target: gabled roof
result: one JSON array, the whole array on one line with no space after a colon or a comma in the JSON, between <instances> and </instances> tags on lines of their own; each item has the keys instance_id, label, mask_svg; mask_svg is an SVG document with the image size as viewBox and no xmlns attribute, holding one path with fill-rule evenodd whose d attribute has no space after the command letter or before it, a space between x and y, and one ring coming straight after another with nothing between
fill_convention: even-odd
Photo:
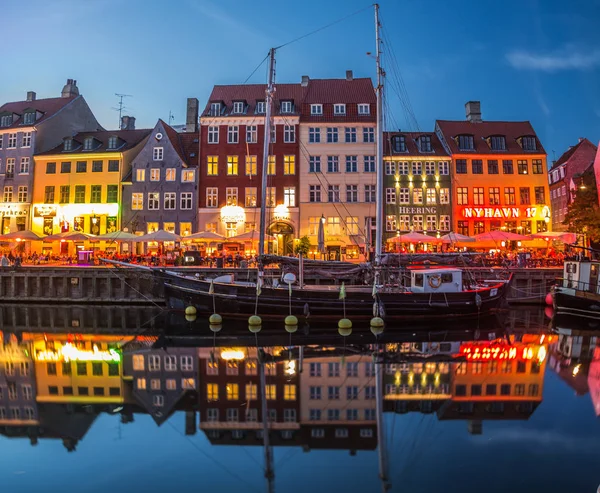
<instances>
[{"instance_id":1,"label":"gabled roof","mask_svg":"<svg viewBox=\"0 0 600 493\"><path fill-rule=\"evenodd\" d=\"M197 167L199 163L199 132L192 132L190 133L180 133L179 135L181 142L183 153L185 158L184 162L190 167Z\"/></svg>"},{"instance_id":2,"label":"gabled roof","mask_svg":"<svg viewBox=\"0 0 600 493\"><path fill-rule=\"evenodd\" d=\"M59 154L63 155L89 153L101 153L113 152L118 153L126 151L136 146L150 134L153 129L141 129L137 130L124 130L106 131L80 132L73 137L74 143L71 151L64 151L63 143L50 150L36 155L54 155ZM93 149L84 151L82 145L84 140L89 137L93 137L101 144ZM108 149L108 142L111 136L116 136L123 142L115 149Z\"/></svg>"},{"instance_id":3,"label":"gabled roof","mask_svg":"<svg viewBox=\"0 0 600 493\"><path fill-rule=\"evenodd\" d=\"M448 157L448 154L437 136L434 132L384 132L383 139L384 137L384 157L391 156L421 156L425 158L428 156L439 156ZM398 136L404 136L407 152L403 153L392 152L392 139ZM417 139L421 136L429 136L431 139L431 146L432 152L421 152L419 147L417 144Z\"/></svg>"},{"instance_id":4,"label":"gabled roof","mask_svg":"<svg viewBox=\"0 0 600 493\"><path fill-rule=\"evenodd\" d=\"M10 126L6 127L0 127L0 131L11 128L17 128L25 126L38 125L48 119L74 100L80 96L65 97L49 98L30 101L23 101L6 103L0 107L0 113L14 113L21 116ZM42 114L40 118L36 120L34 124L23 124L23 112L28 109L33 109Z\"/></svg>"},{"instance_id":5,"label":"gabled roof","mask_svg":"<svg viewBox=\"0 0 600 493\"><path fill-rule=\"evenodd\" d=\"M308 83L306 94L303 102L308 104L319 103L327 104L344 103L350 104L371 103L376 104L376 96L371 78L354 78L352 79L310 79Z\"/></svg>"},{"instance_id":6,"label":"gabled roof","mask_svg":"<svg viewBox=\"0 0 600 493\"><path fill-rule=\"evenodd\" d=\"M449 147L452 154L489 154L498 155L521 154L545 154L543 147L529 121L515 122L493 121L472 122L466 121L455 121L437 120L436 123L443 135L445 140ZM474 151L469 151L461 150L454 139L461 135L472 135L474 142ZM493 136L505 136L506 144L506 151L492 150L485 140ZM530 151L524 150L518 142L517 139L526 136L531 136L536 138L537 148L535 151Z\"/></svg>"},{"instance_id":7,"label":"gabled roof","mask_svg":"<svg viewBox=\"0 0 600 493\"><path fill-rule=\"evenodd\" d=\"M577 158L587 160L585 161L593 162L597 151L597 147L591 142L586 138L582 138L575 146L571 146L567 151L565 151L553 165L551 169L558 167L563 164L570 160L576 155L578 155Z\"/></svg>"}]
</instances>

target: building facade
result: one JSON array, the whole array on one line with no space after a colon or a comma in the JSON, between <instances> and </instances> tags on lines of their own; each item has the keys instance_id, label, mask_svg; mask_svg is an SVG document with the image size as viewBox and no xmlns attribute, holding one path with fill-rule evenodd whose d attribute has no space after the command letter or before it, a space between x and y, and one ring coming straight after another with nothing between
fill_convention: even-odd
<instances>
[{"instance_id":1,"label":"building facade","mask_svg":"<svg viewBox=\"0 0 600 493\"><path fill-rule=\"evenodd\" d=\"M78 88L74 80L68 79L59 98L36 99L36 92L28 91L26 101L6 103L0 107L0 190L2 190L2 201L0 205L1 225L0 232L4 234L14 231L20 231L31 228L30 213L35 175L34 154L46 151L56 146L66 137L70 137L80 131L95 131L102 128L97 121Z\"/></svg>"},{"instance_id":2,"label":"building facade","mask_svg":"<svg viewBox=\"0 0 600 493\"><path fill-rule=\"evenodd\" d=\"M301 85L305 90L300 120L300 236L308 235L313 246L311 257L317 256L319 222L324 222L326 258L332 260L358 260L364 258L375 237L376 191L376 98L371 78L354 78L352 71L348 71L345 79L310 79L304 75Z\"/></svg>"},{"instance_id":3,"label":"building facade","mask_svg":"<svg viewBox=\"0 0 600 493\"><path fill-rule=\"evenodd\" d=\"M526 235L550 230L551 217L546 154L530 122L513 122L485 121L481 119L480 103L471 101L466 104L466 121L436 121L436 134L452 158L451 174L453 186L453 230L458 233L471 236L495 230L502 230Z\"/></svg>"},{"instance_id":4,"label":"building facade","mask_svg":"<svg viewBox=\"0 0 600 493\"><path fill-rule=\"evenodd\" d=\"M572 146L564 153L559 158L552 166L548 173L552 215L552 229L555 231L567 231L569 227L563 224L569 205L574 200L574 195L571 184L575 176L582 174L593 164L598 148L587 139L581 137L575 146Z\"/></svg>"},{"instance_id":5,"label":"building facade","mask_svg":"<svg viewBox=\"0 0 600 493\"><path fill-rule=\"evenodd\" d=\"M450 170L450 157L435 134L430 133L385 132L384 137L384 170L385 230L384 239L389 239L396 235L414 231L436 236L444 235L451 230L452 196Z\"/></svg>"},{"instance_id":6,"label":"building facade","mask_svg":"<svg viewBox=\"0 0 600 493\"><path fill-rule=\"evenodd\" d=\"M197 171L199 148L199 132L178 133L163 121L159 120L142 148L132 161L131 174L124 180L122 209L123 213L122 222L123 227L134 233L150 233L161 229L185 236L197 231L198 191L198 180Z\"/></svg>"},{"instance_id":7,"label":"building facade","mask_svg":"<svg viewBox=\"0 0 600 493\"><path fill-rule=\"evenodd\" d=\"M199 208L198 217L200 230L213 231L228 238L251 231L258 231L260 218L265 112L265 85L233 85L229 86L215 86L200 119ZM299 153L298 132L302 91L299 84L277 84L273 105L272 135L268 158L266 203L267 211L267 224L262 226L277 240L269 243L270 250L284 254L293 253L293 239L298 236L299 226L298 191L298 157ZM255 253L257 241L250 241L245 246L246 253ZM224 242L225 249L233 252L238 248L237 244Z\"/></svg>"},{"instance_id":8,"label":"building facade","mask_svg":"<svg viewBox=\"0 0 600 493\"><path fill-rule=\"evenodd\" d=\"M32 230L41 236L70 231L80 231L97 235L122 229L120 213L121 195L121 183L130 170L130 163L140 150L150 134L150 130L130 130L91 132L83 132L65 139L61 145L44 153L36 154L35 161L38 169L34 178L34 189L32 209ZM46 244L45 248L52 249L52 244Z\"/></svg>"}]
</instances>

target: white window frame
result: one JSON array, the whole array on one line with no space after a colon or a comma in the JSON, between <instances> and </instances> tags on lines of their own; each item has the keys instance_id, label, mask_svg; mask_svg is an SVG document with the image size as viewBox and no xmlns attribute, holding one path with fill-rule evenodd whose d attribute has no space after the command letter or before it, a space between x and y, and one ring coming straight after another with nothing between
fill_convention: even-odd
<instances>
[{"instance_id":1,"label":"white window frame","mask_svg":"<svg viewBox=\"0 0 600 493\"><path fill-rule=\"evenodd\" d=\"M17 146L17 133L9 133L8 136L7 147L5 148L10 149L15 149Z\"/></svg>"},{"instance_id":2,"label":"white window frame","mask_svg":"<svg viewBox=\"0 0 600 493\"><path fill-rule=\"evenodd\" d=\"M295 143L296 139L296 136L295 125L284 125L284 143Z\"/></svg>"},{"instance_id":3,"label":"white window frame","mask_svg":"<svg viewBox=\"0 0 600 493\"><path fill-rule=\"evenodd\" d=\"M209 208L217 208L218 206L218 187L207 187L206 190L206 207Z\"/></svg>"},{"instance_id":4,"label":"white window frame","mask_svg":"<svg viewBox=\"0 0 600 493\"><path fill-rule=\"evenodd\" d=\"M338 116L345 115L346 115L346 104L344 103L338 103L334 104L334 115Z\"/></svg>"},{"instance_id":5,"label":"white window frame","mask_svg":"<svg viewBox=\"0 0 600 493\"><path fill-rule=\"evenodd\" d=\"M321 104L311 104L311 115L322 115L323 113L323 105Z\"/></svg>"},{"instance_id":6,"label":"white window frame","mask_svg":"<svg viewBox=\"0 0 600 493\"><path fill-rule=\"evenodd\" d=\"M162 147L154 147L153 150L153 161L162 161L164 157L164 148Z\"/></svg>"},{"instance_id":7,"label":"white window frame","mask_svg":"<svg viewBox=\"0 0 600 493\"><path fill-rule=\"evenodd\" d=\"M190 355L182 355L180 358L180 370L183 371L193 371L193 357Z\"/></svg>"},{"instance_id":8,"label":"white window frame","mask_svg":"<svg viewBox=\"0 0 600 493\"><path fill-rule=\"evenodd\" d=\"M147 210L160 210L160 192L152 192L148 193L148 206Z\"/></svg>"},{"instance_id":9,"label":"white window frame","mask_svg":"<svg viewBox=\"0 0 600 493\"><path fill-rule=\"evenodd\" d=\"M177 173L176 172L176 168L166 168L165 173L165 181L176 181L176 177Z\"/></svg>"},{"instance_id":10,"label":"white window frame","mask_svg":"<svg viewBox=\"0 0 600 493\"><path fill-rule=\"evenodd\" d=\"M249 143L257 143L257 126L255 125L247 125L246 128L246 142Z\"/></svg>"},{"instance_id":11,"label":"white window frame","mask_svg":"<svg viewBox=\"0 0 600 493\"><path fill-rule=\"evenodd\" d=\"M163 198L164 210L176 210L177 208L177 193L175 192L165 192Z\"/></svg>"},{"instance_id":12,"label":"white window frame","mask_svg":"<svg viewBox=\"0 0 600 493\"><path fill-rule=\"evenodd\" d=\"M144 182L145 180L145 169L136 169L136 182Z\"/></svg>"},{"instance_id":13,"label":"white window frame","mask_svg":"<svg viewBox=\"0 0 600 493\"><path fill-rule=\"evenodd\" d=\"M208 126L207 136L207 140L208 144L218 144L219 142L219 127L217 126Z\"/></svg>"},{"instance_id":14,"label":"white window frame","mask_svg":"<svg viewBox=\"0 0 600 493\"><path fill-rule=\"evenodd\" d=\"M30 157L21 157L20 162L19 174L22 175L28 175L30 171Z\"/></svg>"},{"instance_id":15,"label":"white window frame","mask_svg":"<svg viewBox=\"0 0 600 493\"><path fill-rule=\"evenodd\" d=\"M243 101L234 101L233 104L233 108L232 110L234 114L243 114L244 112L245 105Z\"/></svg>"},{"instance_id":16,"label":"white window frame","mask_svg":"<svg viewBox=\"0 0 600 493\"><path fill-rule=\"evenodd\" d=\"M230 125L228 126L227 135L227 143L230 144L235 144L239 143L239 126L235 125Z\"/></svg>"},{"instance_id":17,"label":"white window frame","mask_svg":"<svg viewBox=\"0 0 600 493\"><path fill-rule=\"evenodd\" d=\"M359 104L358 105L358 114L361 115L370 115L370 105L366 103L361 103Z\"/></svg>"},{"instance_id":18,"label":"white window frame","mask_svg":"<svg viewBox=\"0 0 600 493\"><path fill-rule=\"evenodd\" d=\"M183 210L191 210L193 207L193 193L191 192L181 192L180 197L180 209Z\"/></svg>"},{"instance_id":19,"label":"white window frame","mask_svg":"<svg viewBox=\"0 0 600 493\"><path fill-rule=\"evenodd\" d=\"M292 101L281 101L280 105L280 109L281 113L292 113L293 111L293 105Z\"/></svg>"},{"instance_id":20,"label":"white window frame","mask_svg":"<svg viewBox=\"0 0 600 493\"><path fill-rule=\"evenodd\" d=\"M190 183L195 182L195 170L193 169L183 169L181 175L181 182L184 183Z\"/></svg>"},{"instance_id":21,"label":"white window frame","mask_svg":"<svg viewBox=\"0 0 600 493\"><path fill-rule=\"evenodd\" d=\"M24 132L22 136L22 143L21 147L23 148L27 148L31 147L32 132Z\"/></svg>"},{"instance_id":22,"label":"white window frame","mask_svg":"<svg viewBox=\"0 0 600 493\"><path fill-rule=\"evenodd\" d=\"M156 182L160 181L160 174L161 169L159 168L150 168L150 181L152 182Z\"/></svg>"}]
</instances>

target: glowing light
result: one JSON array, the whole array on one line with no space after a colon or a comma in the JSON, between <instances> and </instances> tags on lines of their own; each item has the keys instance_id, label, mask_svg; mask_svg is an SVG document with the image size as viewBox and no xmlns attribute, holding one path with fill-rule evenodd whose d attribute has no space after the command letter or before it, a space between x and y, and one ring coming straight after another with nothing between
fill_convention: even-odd
<instances>
[{"instance_id":1,"label":"glowing light","mask_svg":"<svg viewBox=\"0 0 600 493\"><path fill-rule=\"evenodd\" d=\"M468 343L461 345L458 356L462 356L471 361L506 360L513 360L517 359L526 360L532 360L534 357L534 350L535 346L523 346L519 347L510 345L505 342L498 341L489 343ZM538 349L537 355L538 361L542 362L546 355L544 345Z\"/></svg>"},{"instance_id":2,"label":"glowing light","mask_svg":"<svg viewBox=\"0 0 600 493\"><path fill-rule=\"evenodd\" d=\"M291 360L286 363L285 369L284 371L286 375L292 376L296 374L296 364L295 360Z\"/></svg>"},{"instance_id":3,"label":"glowing light","mask_svg":"<svg viewBox=\"0 0 600 493\"><path fill-rule=\"evenodd\" d=\"M517 207L466 207L462 209L462 216L466 218L518 218L522 217L533 218L538 216L538 209L534 207L521 208Z\"/></svg>"},{"instance_id":4,"label":"glowing light","mask_svg":"<svg viewBox=\"0 0 600 493\"><path fill-rule=\"evenodd\" d=\"M59 351L54 351L46 350L37 352L36 357L37 361L60 361L64 360L65 362L76 361L94 361L119 362L121 361L121 356L115 349L103 350L99 350L98 346L94 345L92 350L82 350L70 343L67 343L61 347Z\"/></svg>"},{"instance_id":5,"label":"glowing light","mask_svg":"<svg viewBox=\"0 0 600 493\"><path fill-rule=\"evenodd\" d=\"M275 207L273 214L274 219L288 219L289 217L289 211L288 207L284 204L280 204Z\"/></svg>"},{"instance_id":6,"label":"glowing light","mask_svg":"<svg viewBox=\"0 0 600 493\"><path fill-rule=\"evenodd\" d=\"M229 350L223 350L221 353L221 358L225 360L241 360L245 359L245 353L241 350L236 350L233 349Z\"/></svg>"},{"instance_id":7,"label":"glowing light","mask_svg":"<svg viewBox=\"0 0 600 493\"><path fill-rule=\"evenodd\" d=\"M541 364L545 360L547 353L546 347L544 346L540 346L537 356L538 362Z\"/></svg>"},{"instance_id":8,"label":"glowing light","mask_svg":"<svg viewBox=\"0 0 600 493\"><path fill-rule=\"evenodd\" d=\"M221 221L229 223L235 223L244 222L245 218L245 213L243 208L239 206L232 205L228 205L221 208L220 213Z\"/></svg>"},{"instance_id":9,"label":"glowing light","mask_svg":"<svg viewBox=\"0 0 600 493\"><path fill-rule=\"evenodd\" d=\"M575 376L578 374L581 368L581 364L577 364L573 369L572 375Z\"/></svg>"}]
</instances>

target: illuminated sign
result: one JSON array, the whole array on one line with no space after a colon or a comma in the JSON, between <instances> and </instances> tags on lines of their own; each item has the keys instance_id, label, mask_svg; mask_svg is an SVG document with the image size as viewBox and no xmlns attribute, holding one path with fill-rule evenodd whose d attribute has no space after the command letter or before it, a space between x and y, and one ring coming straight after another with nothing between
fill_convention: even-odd
<instances>
[{"instance_id":1,"label":"illuminated sign","mask_svg":"<svg viewBox=\"0 0 600 493\"><path fill-rule=\"evenodd\" d=\"M520 208L516 207L465 207L462 212L464 218L505 218L509 219L514 218L533 218L538 217L537 213L537 207ZM540 217L544 217L542 214Z\"/></svg>"},{"instance_id":2,"label":"illuminated sign","mask_svg":"<svg viewBox=\"0 0 600 493\"><path fill-rule=\"evenodd\" d=\"M406 207L402 206L398 208L399 214L437 214L437 207Z\"/></svg>"},{"instance_id":3,"label":"illuminated sign","mask_svg":"<svg viewBox=\"0 0 600 493\"><path fill-rule=\"evenodd\" d=\"M67 362L74 361L96 361L115 362L117 363L121 361L121 356L115 349L103 350L99 350L98 346L94 345L92 350L82 350L70 343L64 345L57 351L46 350L37 352L36 357L37 361L63 361Z\"/></svg>"},{"instance_id":4,"label":"illuminated sign","mask_svg":"<svg viewBox=\"0 0 600 493\"><path fill-rule=\"evenodd\" d=\"M484 343L466 343L461 345L459 352L458 357L463 357L470 361L507 360L530 360L537 359L540 363L544 361L547 353L545 346L516 345L509 345L508 343L499 341L488 344Z\"/></svg>"},{"instance_id":5,"label":"illuminated sign","mask_svg":"<svg viewBox=\"0 0 600 493\"><path fill-rule=\"evenodd\" d=\"M29 206L19 205L2 205L0 208L0 214L4 216L24 216L28 215L29 210Z\"/></svg>"},{"instance_id":6,"label":"illuminated sign","mask_svg":"<svg viewBox=\"0 0 600 493\"><path fill-rule=\"evenodd\" d=\"M229 350L223 350L221 353L221 358L225 360L242 360L246 357L244 352L240 350L231 349Z\"/></svg>"},{"instance_id":7,"label":"illuminated sign","mask_svg":"<svg viewBox=\"0 0 600 493\"><path fill-rule=\"evenodd\" d=\"M57 206L53 205L34 205L34 217L55 217L57 212Z\"/></svg>"}]
</instances>

